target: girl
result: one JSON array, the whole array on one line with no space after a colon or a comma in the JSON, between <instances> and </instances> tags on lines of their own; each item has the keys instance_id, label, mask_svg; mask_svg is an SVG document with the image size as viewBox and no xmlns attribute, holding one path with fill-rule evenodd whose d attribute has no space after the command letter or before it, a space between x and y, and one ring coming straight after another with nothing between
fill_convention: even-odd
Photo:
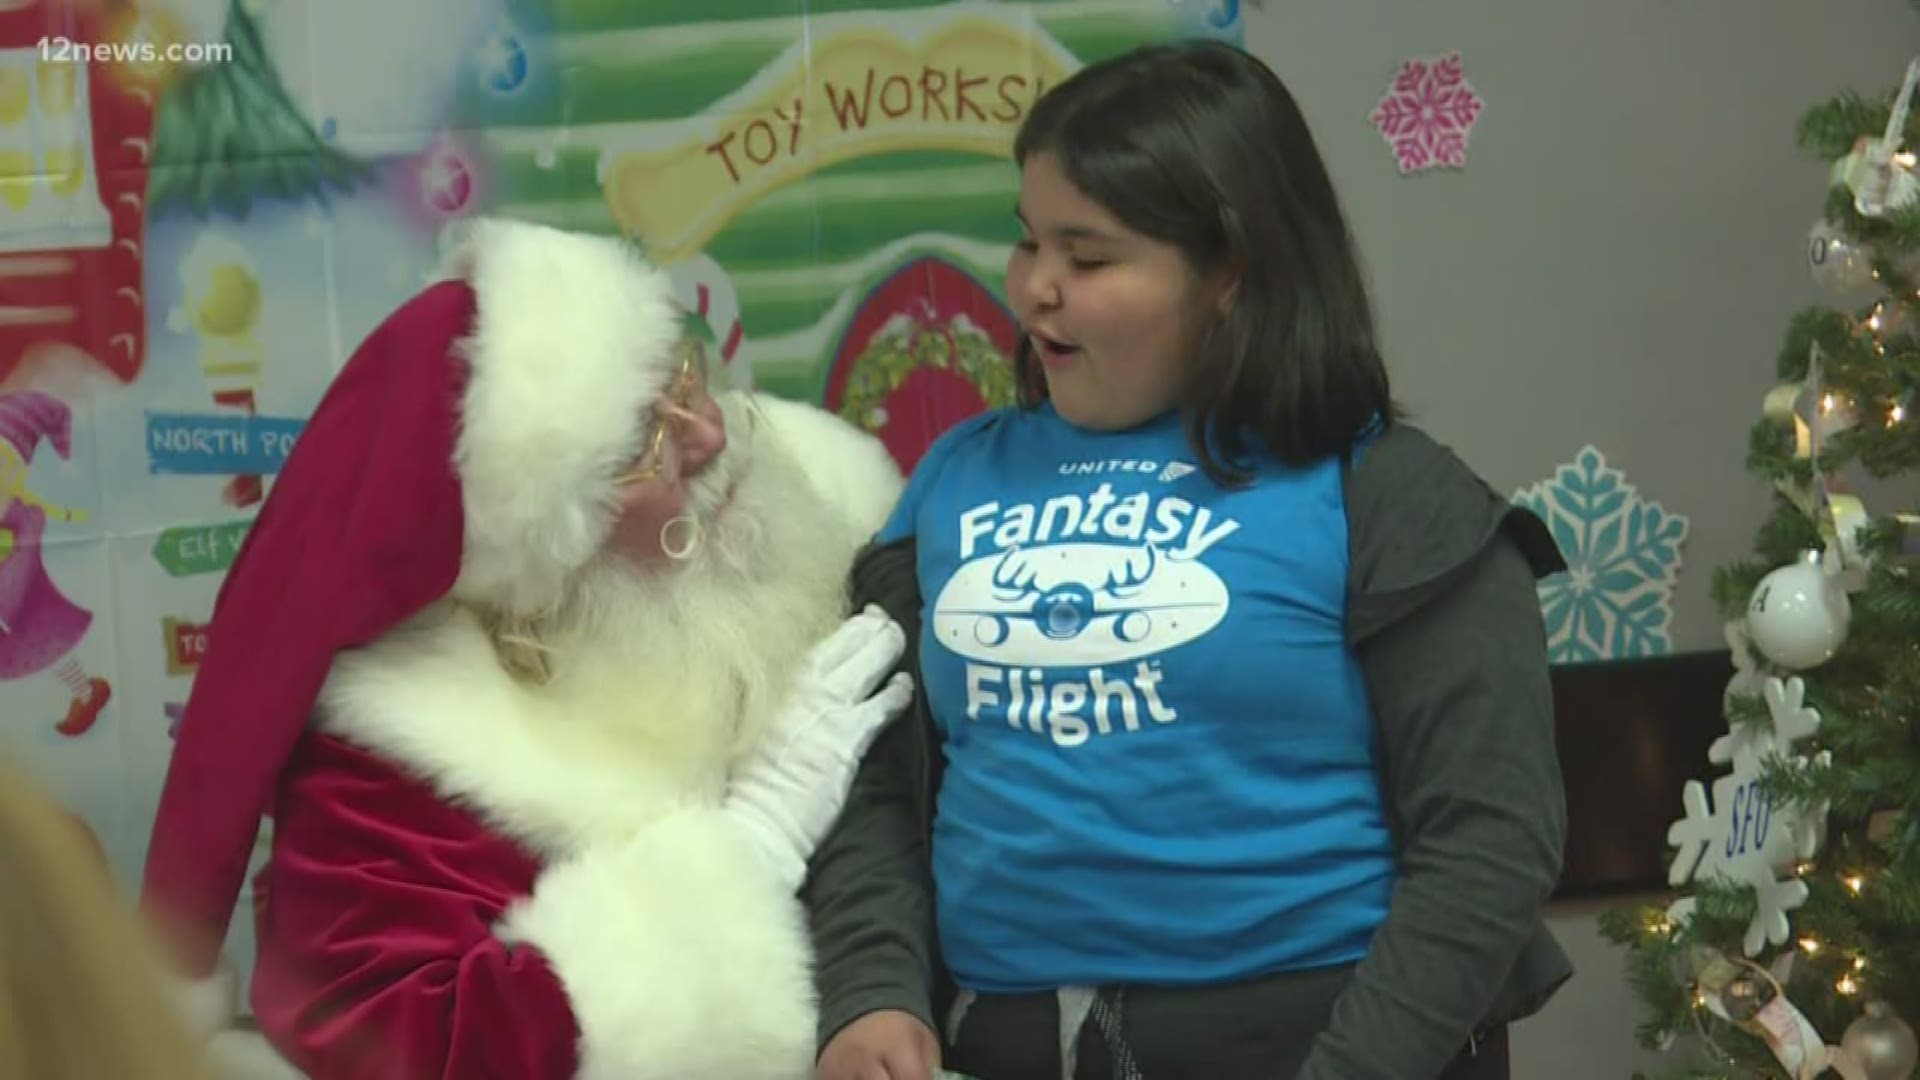
<instances>
[{"instance_id":1,"label":"girl","mask_svg":"<svg viewBox=\"0 0 1920 1080\"><path fill-rule=\"evenodd\" d=\"M1008 299L1026 331L1015 362L1023 400L954 427L924 456L892 518L854 569L855 603L878 602L910 630L919 706L869 753L837 829L817 853L809 886L822 999L820 1080L923 1080L942 1066L989 1080L1088 1078L1384 1080L1506 1077L1505 1024L1538 1008L1571 971L1539 918L1559 871L1565 823L1536 576L1565 568L1542 522L1507 503L1448 451L1398 417L1360 270L1334 189L1298 107L1258 60L1218 42L1149 47L1086 67L1039 102L1016 137L1022 236L1006 271Z\"/></svg>"},{"instance_id":2,"label":"girl","mask_svg":"<svg viewBox=\"0 0 1920 1080\"><path fill-rule=\"evenodd\" d=\"M210 1080L213 1076L166 985L155 950L142 925L119 903L99 842L85 823L61 808L46 789L11 760L0 760L0 1080L94 1080L106 1077L138 1077L153 1080Z\"/></svg>"}]
</instances>

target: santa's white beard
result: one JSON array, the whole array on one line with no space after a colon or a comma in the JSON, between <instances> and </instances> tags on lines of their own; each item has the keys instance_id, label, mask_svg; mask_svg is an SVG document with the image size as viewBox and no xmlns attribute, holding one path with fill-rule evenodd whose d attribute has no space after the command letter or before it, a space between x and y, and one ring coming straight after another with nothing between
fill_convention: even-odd
<instances>
[{"instance_id":1,"label":"santa's white beard","mask_svg":"<svg viewBox=\"0 0 1920 1080\"><path fill-rule=\"evenodd\" d=\"M777 441L752 439L752 424L734 415L741 402L727 402L731 443L724 456L689 491L688 514L697 525L697 541L684 558L658 558L641 565L608 551L583 571L541 635L552 651L553 676L546 691L564 698L580 695L580 716L608 716L622 735L644 743L652 753L688 754L699 760L730 759L757 740L784 699L807 649L830 633L844 616L846 577L859 539L845 518L817 494L799 465Z\"/></svg>"}]
</instances>

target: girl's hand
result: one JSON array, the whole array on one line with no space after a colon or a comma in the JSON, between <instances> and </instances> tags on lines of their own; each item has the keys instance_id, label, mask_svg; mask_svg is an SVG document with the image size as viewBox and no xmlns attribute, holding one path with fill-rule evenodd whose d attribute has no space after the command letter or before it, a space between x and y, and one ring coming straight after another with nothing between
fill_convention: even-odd
<instances>
[{"instance_id":1,"label":"girl's hand","mask_svg":"<svg viewBox=\"0 0 1920 1080\"><path fill-rule=\"evenodd\" d=\"M940 1048L935 1034L920 1020L908 1012L897 1010L881 1010L864 1015L844 1027L830 1041L820 1057L817 1068L817 1080L934 1080L940 1068Z\"/></svg>"}]
</instances>

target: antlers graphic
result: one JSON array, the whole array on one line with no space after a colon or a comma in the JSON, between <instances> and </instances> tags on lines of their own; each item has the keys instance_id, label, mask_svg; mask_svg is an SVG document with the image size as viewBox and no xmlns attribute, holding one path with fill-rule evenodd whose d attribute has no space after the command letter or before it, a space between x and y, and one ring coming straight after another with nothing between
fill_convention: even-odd
<instances>
[{"instance_id":1,"label":"antlers graphic","mask_svg":"<svg viewBox=\"0 0 1920 1080\"><path fill-rule=\"evenodd\" d=\"M1010 566L1010 562L1019 551L1017 546L1008 549L995 566L992 578L992 583L998 599L1011 603L1036 595L1041 591L1035 587L1036 573L1024 560Z\"/></svg>"},{"instance_id":2,"label":"antlers graphic","mask_svg":"<svg viewBox=\"0 0 1920 1080\"><path fill-rule=\"evenodd\" d=\"M1136 570L1131 556L1122 566L1119 572L1109 572L1102 590L1119 600L1137 592L1152 575L1157 567L1157 548L1150 543L1145 547L1146 563L1144 569Z\"/></svg>"}]
</instances>

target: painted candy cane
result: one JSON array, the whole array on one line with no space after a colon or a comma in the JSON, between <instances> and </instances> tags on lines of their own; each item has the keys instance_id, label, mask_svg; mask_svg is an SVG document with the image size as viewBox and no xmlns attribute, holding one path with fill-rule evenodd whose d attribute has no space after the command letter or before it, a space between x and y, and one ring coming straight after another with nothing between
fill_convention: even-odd
<instances>
[{"instance_id":1,"label":"painted candy cane","mask_svg":"<svg viewBox=\"0 0 1920 1080\"><path fill-rule=\"evenodd\" d=\"M730 277L716 261L703 252L671 265L669 269L681 304L705 323L713 338L713 346L725 367L730 385L737 388L751 387L751 373L742 355L746 337L738 297Z\"/></svg>"}]
</instances>

